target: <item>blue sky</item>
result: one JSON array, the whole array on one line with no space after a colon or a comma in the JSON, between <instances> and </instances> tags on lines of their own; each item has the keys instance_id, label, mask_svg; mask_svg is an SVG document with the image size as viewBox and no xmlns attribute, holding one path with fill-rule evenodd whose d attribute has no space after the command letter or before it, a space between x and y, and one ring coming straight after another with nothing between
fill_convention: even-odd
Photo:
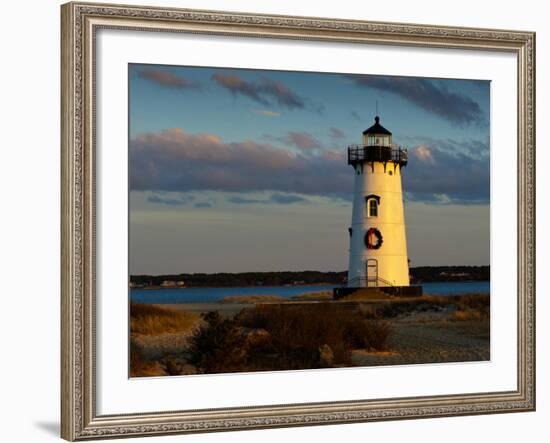
<instances>
[{"instance_id":1,"label":"blue sky","mask_svg":"<svg viewBox=\"0 0 550 443\"><path fill-rule=\"evenodd\" d=\"M489 143L490 85L487 81L433 79L378 76L143 65L129 65L130 141L130 273L224 272L319 269L324 270L344 270L347 265L347 229L351 216L352 169L345 163L346 145L361 142L361 132L372 124L377 108L382 125L394 133L393 142L408 147L411 159L403 174L409 253L412 265L489 264Z\"/></svg>"}]
</instances>

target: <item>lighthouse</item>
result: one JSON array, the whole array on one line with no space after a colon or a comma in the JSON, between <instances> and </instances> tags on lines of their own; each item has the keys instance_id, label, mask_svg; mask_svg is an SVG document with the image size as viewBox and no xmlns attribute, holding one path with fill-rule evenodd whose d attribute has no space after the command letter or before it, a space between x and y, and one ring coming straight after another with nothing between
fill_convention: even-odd
<instances>
[{"instance_id":1,"label":"lighthouse","mask_svg":"<svg viewBox=\"0 0 550 443\"><path fill-rule=\"evenodd\" d=\"M335 297L339 298L353 292L372 287L387 293L397 295L421 295L421 286L410 287L402 183L401 177L408 161L407 150L393 144L392 133L380 124L380 117L376 116L373 125L362 132L362 144L349 146L347 152L347 162L354 170L353 206L351 224L349 228L349 260L347 288L335 288Z\"/></svg>"}]
</instances>

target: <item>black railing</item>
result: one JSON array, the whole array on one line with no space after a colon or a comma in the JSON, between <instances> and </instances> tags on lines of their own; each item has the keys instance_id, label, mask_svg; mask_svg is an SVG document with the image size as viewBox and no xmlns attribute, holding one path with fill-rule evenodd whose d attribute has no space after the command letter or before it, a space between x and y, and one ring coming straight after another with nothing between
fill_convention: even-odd
<instances>
[{"instance_id":1,"label":"black railing","mask_svg":"<svg viewBox=\"0 0 550 443\"><path fill-rule=\"evenodd\" d=\"M396 286L389 281L380 277L374 276L368 276L366 277L356 277L350 280L350 283L354 286L361 287L394 287ZM364 282L364 286L363 285Z\"/></svg>"},{"instance_id":2,"label":"black railing","mask_svg":"<svg viewBox=\"0 0 550 443\"><path fill-rule=\"evenodd\" d=\"M408 161L408 153L406 148L396 147L357 145L350 145L348 148L348 164L354 165L358 163L378 161L383 162L394 162L399 164L402 166L406 166Z\"/></svg>"}]
</instances>

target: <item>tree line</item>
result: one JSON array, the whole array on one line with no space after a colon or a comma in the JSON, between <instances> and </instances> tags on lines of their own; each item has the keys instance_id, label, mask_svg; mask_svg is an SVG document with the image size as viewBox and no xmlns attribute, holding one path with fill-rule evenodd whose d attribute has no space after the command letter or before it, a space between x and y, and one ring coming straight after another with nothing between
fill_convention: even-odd
<instances>
[{"instance_id":1,"label":"tree line","mask_svg":"<svg viewBox=\"0 0 550 443\"><path fill-rule=\"evenodd\" d=\"M132 275L130 279L131 283L138 286L159 286L165 281L174 282L183 281L186 287L224 287L247 286L270 286L293 285L330 284L345 284L348 271L334 272L311 271L256 272L232 273L215 273L211 274L201 273L189 273L158 275ZM490 266L425 266L410 268L411 283L461 281L488 281L490 277Z\"/></svg>"}]
</instances>

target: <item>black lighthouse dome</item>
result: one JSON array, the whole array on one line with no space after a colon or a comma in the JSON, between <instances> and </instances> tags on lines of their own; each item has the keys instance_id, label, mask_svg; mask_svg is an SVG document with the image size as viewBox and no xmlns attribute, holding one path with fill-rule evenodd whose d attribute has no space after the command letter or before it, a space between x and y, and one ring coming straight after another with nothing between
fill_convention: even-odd
<instances>
[{"instance_id":1,"label":"black lighthouse dome","mask_svg":"<svg viewBox=\"0 0 550 443\"><path fill-rule=\"evenodd\" d=\"M392 135L392 133L385 128L380 124L380 117L376 115L374 125L373 125L364 131L363 130L363 135Z\"/></svg>"}]
</instances>

